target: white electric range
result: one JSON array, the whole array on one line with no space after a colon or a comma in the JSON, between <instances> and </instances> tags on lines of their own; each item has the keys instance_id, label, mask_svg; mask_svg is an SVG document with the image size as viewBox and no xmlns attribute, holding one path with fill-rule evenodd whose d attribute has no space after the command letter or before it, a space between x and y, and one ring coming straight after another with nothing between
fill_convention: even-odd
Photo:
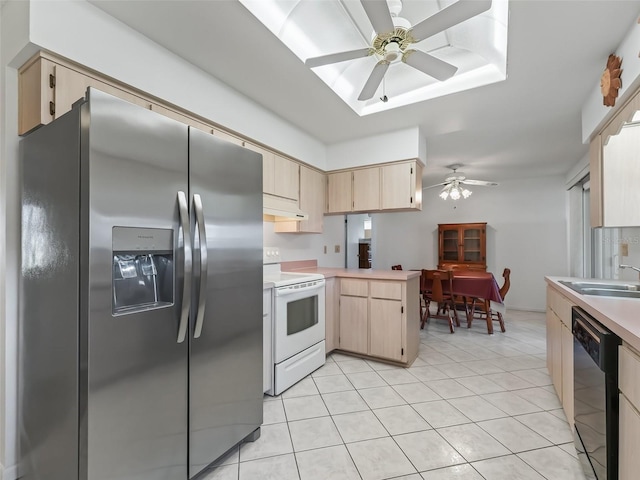
<instances>
[{"instance_id":1,"label":"white electric range","mask_svg":"<svg viewBox=\"0 0 640 480\"><path fill-rule=\"evenodd\" d=\"M315 273L294 273L281 271L279 248L265 247L264 252L263 281L274 283L273 294L273 311L272 324L264 329L265 343L270 336L272 349L270 353L265 349L265 365L269 365L269 373L271 377L271 389L266 392L271 395L278 395L321 366L325 363L325 281L323 275Z\"/></svg>"}]
</instances>

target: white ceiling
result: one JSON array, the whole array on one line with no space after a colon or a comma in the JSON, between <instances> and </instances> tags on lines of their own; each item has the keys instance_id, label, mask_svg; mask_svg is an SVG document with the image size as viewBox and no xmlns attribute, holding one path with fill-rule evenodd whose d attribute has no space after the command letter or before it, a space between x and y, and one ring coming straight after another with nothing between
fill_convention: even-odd
<instances>
[{"instance_id":1,"label":"white ceiling","mask_svg":"<svg viewBox=\"0 0 640 480\"><path fill-rule=\"evenodd\" d=\"M460 163L469 178L492 180L562 174L586 154L587 147L581 143L581 108L588 94L597 85L607 59L636 21L640 8L640 1L621 0L510 0L508 60L506 81L363 117L359 116L327 87L312 71L236 0L181 1L161 0L123 1L89 0L95 5L259 103L327 144L420 125L427 141L427 164L424 177L427 183L438 183L447 171L446 165Z\"/></svg>"},{"instance_id":2,"label":"white ceiling","mask_svg":"<svg viewBox=\"0 0 640 480\"><path fill-rule=\"evenodd\" d=\"M508 21L508 0L478 1L458 4L479 12L445 30L437 27L434 34L403 48L426 53L458 69L454 77L445 81L439 81L434 77L406 64L398 58L392 62L372 98L361 102L358 98L367 80L382 56L362 54L352 60L318 66L312 70L360 116L371 114L505 80ZM360 0L239 0L249 10L302 61L323 55L366 49L374 46L372 21L367 16ZM390 0L389 11L394 13L399 24L406 28L418 26L423 20L431 19L434 26L448 21L433 16L444 9L455 17L456 0ZM380 101L384 94L389 101ZM427 71L434 72L433 66Z\"/></svg>"}]
</instances>

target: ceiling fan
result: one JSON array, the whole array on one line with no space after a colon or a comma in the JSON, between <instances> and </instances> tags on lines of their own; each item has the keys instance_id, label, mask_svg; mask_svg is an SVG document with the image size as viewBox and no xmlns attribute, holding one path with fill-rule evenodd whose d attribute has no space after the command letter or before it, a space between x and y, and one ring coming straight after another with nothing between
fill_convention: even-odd
<instances>
[{"instance_id":1,"label":"ceiling fan","mask_svg":"<svg viewBox=\"0 0 640 480\"><path fill-rule=\"evenodd\" d=\"M370 47L309 58L304 62L310 68L375 55L378 61L359 95L358 100L363 101L372 98L391 64L397 61L401 61L443 82L457 73L457 67L422 51L410 48L411 44L419 42L485 11L491 7L492 0L460 0L413 26L405 19L398 16L402 7L402 0L360 0L366 14L374 28L374 36Z\"/></svg>"},{"instance_id":2,"label":"ceiling fan","mask_svg":"<svg viewBox=\"0 0 640 480\"><path fill-rule=\"evenodd\" d=\"M495 186L499 184L492 181L476 180L466 178L465 174L456 170L462 166L457 164L446 167L450 168L454 171L446 176L444 182L428 186L423 188L424 190L440 186L443 186L439 196L445 200L449 198L456 200L460 198L467 198L473 193L462 185Z\"/></svg>"}]
</instances>

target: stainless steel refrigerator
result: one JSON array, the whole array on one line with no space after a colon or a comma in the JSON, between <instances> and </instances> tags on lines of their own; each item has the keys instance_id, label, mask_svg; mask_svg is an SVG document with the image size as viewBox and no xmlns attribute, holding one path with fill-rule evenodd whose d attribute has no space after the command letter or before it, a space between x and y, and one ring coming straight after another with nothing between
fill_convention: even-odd
<instances>
[{"instance_id":1,"label":"stainless steel refrigerator","mask_svg":"<svg viewBox=\"0 0 640 480\"><path fill-rule=\"evenodd\" d=\"M22 270L20 296L19 353L20 478L26 480L178 480L194 477L238 442L258 438L262 415L262 156L91 88L85 100L76 104L72 111L21 140L22 196Z\"/></svg>"}]
</instances>

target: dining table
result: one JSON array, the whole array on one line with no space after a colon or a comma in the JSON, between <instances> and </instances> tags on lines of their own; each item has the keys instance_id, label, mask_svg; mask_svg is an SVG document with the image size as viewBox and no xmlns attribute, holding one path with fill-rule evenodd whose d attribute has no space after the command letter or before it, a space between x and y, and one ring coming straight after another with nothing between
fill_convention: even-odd
<instances>
[{"instance_id":1,"label":"dining table","mask_svg":"<svg viewBox=\"0 0 640 480\"><path fill-rule=\"evenodd\" d=\"M491 317L492 311L502 314L506 311L503 300L500 294L500 288L494 276L491 272L471 270L458 270L454 269L452 282L453 296L461 298L465 308L468 326L470 326L474 315L477 302L482 302L486 316L487 329L489 334L493 334L493 323ZM443 292L448 293L449 291L448 285L444 282L443 287Z\"/></svg>"}]
</instances>

